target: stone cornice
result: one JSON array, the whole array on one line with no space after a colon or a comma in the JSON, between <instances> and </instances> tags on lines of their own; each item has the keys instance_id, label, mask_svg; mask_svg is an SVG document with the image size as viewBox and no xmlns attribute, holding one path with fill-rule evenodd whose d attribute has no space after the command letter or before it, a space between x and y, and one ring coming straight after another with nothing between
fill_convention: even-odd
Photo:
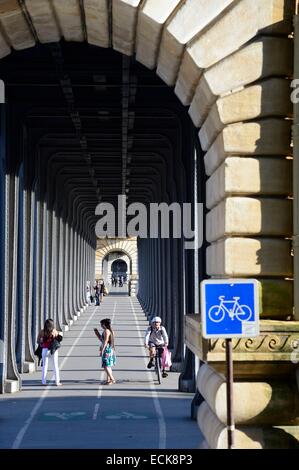
<instances>
[{"instance_id":1,"label":"stone cornice","mask_svg":"<svg viewBox=\"0 0 299 470\"><path fill-rule=\"evenodd\" d=\"M288 322L280 321L262 320L260 323L260 336L256 338L249 338L233 339L233 357L234 361L254 361L266 361L299 363L299 322ZM205 340L201 334L201 325L199 315L187 315L185 323L185 341L188 348L202 360L209 363L225 361L225 339L216 339Z\"/></svg>"}]
</instances>

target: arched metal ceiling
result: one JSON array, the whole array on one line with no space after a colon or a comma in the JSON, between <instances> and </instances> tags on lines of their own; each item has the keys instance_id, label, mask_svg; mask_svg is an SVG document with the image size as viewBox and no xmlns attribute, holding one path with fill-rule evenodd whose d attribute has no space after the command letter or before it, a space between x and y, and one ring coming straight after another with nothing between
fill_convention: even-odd
<instances>
[{"instance_id":1,"label":"arched metal ceiling","mask_svg":"<svg viewBox=\"0 0 299 470\"><path fill-rule=\"evenodd\" d=\"M70 216L70 207L75 197L84 202L82 210L92 226L96 221L94 211L98 202L109 202L116 205L118 195L127 194L127 203L135 202L185 201L188 190L188 172L194 144L193 126L187 113L174 94L156 75L135 61L110 49L103 49L83 43L68 43L62 42L38 46L21 52L16 52L0 61L0 75L6 86L7 127L9 139L9 171L16 172L21 159L27 159L25 185L31 186L37 177L40 182L39 197L46 200L50 205Z\"/></svg>"}]
</instances>

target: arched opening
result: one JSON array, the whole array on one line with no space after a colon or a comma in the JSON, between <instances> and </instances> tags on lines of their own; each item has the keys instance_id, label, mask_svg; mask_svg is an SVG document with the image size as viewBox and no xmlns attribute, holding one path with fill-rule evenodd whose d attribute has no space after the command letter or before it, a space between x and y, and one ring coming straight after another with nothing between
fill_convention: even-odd
<instances>
[{"instance_id":1,"label":"arched opening","mask_svg":"<svg viewBox=\"0 0 299 470\"><path fill-rule=\"evenodd\" d=\"M194 204L204 198L204 178L203 163L195 129L188 114L171 89L153 73L137 62L112 50L106 50L83 43L75 44L63 42L59 44L43 45L14 54L2 60L7 103L13 110L14 119L8 123L7 132L12 134L17 128L22 130L15 142L15 151L9 155L11 175L19 161L23 161L26 174L24 190L34 194L36 208L27 207L31 217L22 229L24 238L30 231L29 220L36 221L41 230L32 239L31 253L35 260L34 250L44 252L39 265L30 270L30 276L37 281L36 295L42 317L52 317L62 329L82 307L84 297L83 280L92 281L99 276L80 271L85 255L81 248L85 242L93 250L96 245L95 226L97 220L95 210L99 202L111 204L116 210L119 196L125 192L127 208L137 203L147 210L153 204ZM184 237L161 239L160 232L156 238L137 238L138 264L136 256L134 272L129 254L124 250L116 248L103 261L101 276L111 285L111 259L123 252L128 269L122 271L127 287L131 293L131 284L135 282L136 293L148 318L155 312L160 314L168 329L174 362L182 365L184 361L184 338L178 333L183 329L184 313L195 311L194 283L196 279L204 277L204 272L194 271L196 265L203 266L204 251L184 250ZM23 266L29 265L30 260L28 252ZM150 271L145 267L148 262L153 263ZM140 272L138 285L134 276ZM195 182L199 190L195 197ZM37 324L44 322L34 317ZM170 232L173 220L170 215Z\"/></svg>"},{"instance_id":2,"label":"arched opening","mask_svg":"<svg viewBox=\"0 0 299 470\"><path fill-rule=\"evenodd\" d=\"M117 259L121 259L125 261L127 265L126 283L125 286L130 296L135 297L138 292L138 250L136 237L131 237L126 239L107 238L103 239L98 239L97 244L95 269L96 273L96 277L104 279L108 286L112 286L112 276L111 267L113 262Z\"/></svg>"},{"instance_id":3,"label":"arched opening","mask_svg":"<svg viewBox=\"0 0 299 470\"><path fill-rule=\"evenodd\" d=\"M111 268L111 275L114 277L118 277L120 276L124 278L124 282L126 282L127 278L127 274L128 268L127 263L123 260L118 259L113 262Z\"/></svg>"},{"instance_id":4,"label":"arched opening","mask_svg":"<svg viewBox=\"0 0 299 470\"><path fill-rule=\"evenodd\" d=\"M126 294L130 293L130 283L132 272L132 259L125 252L121 251L116 251L112 249L105 255L102 261L102 277L106 285L109 286L109 294L117 293L121 293Z\"/></svg>"},{"instance_id":5,"label":"arched opening","mask_svg":"<svg viewBox=\"0 0 299 470\"><path fill-rule=\"evenodd\" d=\"M72 2L67 11L60 1L5 2L1 7L0 57L2 78L6 86L6 110L1 115L1 131L6 136L1 143L1 204L5 209L5 231L0 228L5 289L1 306L4 320L0 330L5 350L1 391L12 391L20 386L20 372L26 362L33 362L33 333L46 317L53 316L59 328L71 325L86 306L84 294L86 281L94 279L94 253L97 248L95 207L102 201L116 208L118 195L125 196L127 206L141 202L147 211L151 204L186 204L205 203L205 215L201 225L207 238L198 251L185 250L185 237L138 237L138 298L147 316L159 314L168 328L175 366L182 371L180 390L196 390L195 377L201 359L215 364L215 370L223 372L223 349L201 342L198 285L203 277L257 277L261 283L264 330L270 336L268 321L294 320L292 282L292 194L291 127L292 107L289 98L289 87L292 74L292 18L295 3L284 0L223 0L215 2L199 0L160 2L159 9L153 1ZM253 380L262 370L266 376L274 370L267 366L274 359L265 352L267 365L256 354L251 370L245 370L247 349L239 357L239 372L241 379ZM22 192L18 190L17 175L23 163ZM19 294L15 292L16 279L23 272ZM19 51L8 56L12 48Z\"/></svg>"}]
</instances>

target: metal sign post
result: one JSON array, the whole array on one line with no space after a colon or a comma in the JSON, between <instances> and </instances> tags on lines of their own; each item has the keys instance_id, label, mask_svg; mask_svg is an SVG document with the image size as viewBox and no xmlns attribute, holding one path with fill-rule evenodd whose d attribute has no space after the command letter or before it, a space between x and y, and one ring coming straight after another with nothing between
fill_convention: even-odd
<instances>
[{"instance_id":1,"label":"metal sign post","mask_svg":"<svg viewBox=\"0 0 299 470\"><path fill-rule=\"evenodd\" d=\"M226 344L226 362L227 372L226 376L227 380L227 423L228 445L228 449L233 449L235 444L234 437L235 425L234 421L233 398L233 368L232 345L232 340L233 339L229 338L225 340Z\"/></svg>"}]
</instances>

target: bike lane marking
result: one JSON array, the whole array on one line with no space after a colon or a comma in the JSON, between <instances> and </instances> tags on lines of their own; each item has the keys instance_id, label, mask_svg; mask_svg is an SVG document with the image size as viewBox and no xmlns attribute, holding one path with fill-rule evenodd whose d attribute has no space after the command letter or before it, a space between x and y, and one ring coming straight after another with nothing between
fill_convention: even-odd
<instances>
[{"instance_id":1,"label":"bike lane marking","mask_svg":"<svg viewBox=\"0 0 299 470\"><path fill-rule=\"evenodd\" d=\"M29 417L25 422L24 426L21 428L16 437L11 448L13 449L17 449L19 448L26 433L33 420L48 394L53 384L49 384L46 388L42 395L39 399L37 403L32 410ZM68 352L60 366L61 371L66 362L73 351L73 350L81 338L89 324L93 318L97 310L96 306L95 309L76 340ZM53 381L54 374L51 379Z\"/></svg>"},{"instance_id":2,"label":"bike lane marking","mask_svg":"<svg viewBox=\"0 0 299 470\"><path fill-rule=\"evenodd\" d=\"M140 415L123 411L118 414L114 415L107 415L106 414L105 419L119 420L120 419L146 419L149 417L145 415Z\"/></svg>"},{"instance_id":3,"label":"bike lane marking","mask_svg":"<svg viewBox=\"0 0 299 470\"><path fill-rule=\"evenodd\" d=\"M159 432L159 449L166 449L166 424L156 388L156 387L152 382L152 372L145 370L149 378L149 382L150 386L155 409L158 416ZM136 328L139 334L138 335L141 348L144 348L143 336L141 336L138 326L138 321L133 303L131 297L129 298L132 310L134 317ZM147 359L145 356L143 359L146 369L147 363Z\"/></svg>"}]
</instances>

